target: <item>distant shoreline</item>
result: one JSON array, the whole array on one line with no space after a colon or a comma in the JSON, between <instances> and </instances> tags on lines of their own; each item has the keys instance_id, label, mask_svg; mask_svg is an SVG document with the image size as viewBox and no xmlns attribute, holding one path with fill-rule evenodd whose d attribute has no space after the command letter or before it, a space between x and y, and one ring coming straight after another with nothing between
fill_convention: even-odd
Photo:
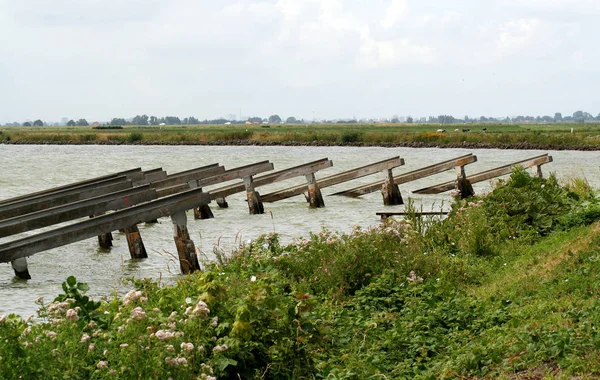
<instances>
[{"instance_id":1,"label":"distant shoreline","mask_svg":"<svg viewBox=\"0 0 600 380\"><path fill-rule=\"evenodd\" d=\"M291 141L285 142L281 142L250 140L228 140L184 142L175 141L175 142L152 141L136 142L110 141L45 141L0 141L0 144L11 145L110 145L153 146L285 146L338 147L373 147L394 148L398 147L413 148L469 149L491 149L514 150L559 150L588 151L600 151L600 146L586 145L563 145L539 144L523 142L517 143L498 143L476 142L445 143L433 142L412 142L378 143L354 142L345 143L316 141L314 142L297 142Z\"/></svg>"}]
</instances>

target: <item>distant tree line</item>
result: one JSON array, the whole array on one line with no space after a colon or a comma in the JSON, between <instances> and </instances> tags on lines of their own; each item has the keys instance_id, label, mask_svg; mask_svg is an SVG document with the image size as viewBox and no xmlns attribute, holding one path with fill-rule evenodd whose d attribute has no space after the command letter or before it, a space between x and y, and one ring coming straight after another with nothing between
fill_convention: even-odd
<instances>
[{"instance_id":1,"label":"distant tree line","mask_svg":"<svg viewBox=\"0 0 600 380\"><path fill-rule=\"evenodd\" d=\"M451 115L443 115L414 118L410 116L403 118L396 116L384 120L366 119L357 120L356 118L346 119L319 120L318 123L347 123L370 122L415 123L449 124L480 123L573 123L600 122L600 112L595 116L587 112L578 110L571 115L564 116L559 111L552 116L548 115L542 116L525 116L521 115L513 117L491 117L481 116L477 118L471 118L467 116L463 118L456 118ZM224 124L269 123L276 124L280 123L293 124L308 123L303 119L298 119L292 116L286 118L285 121L277 114L264 118L256 116L249 117L245 120L233 120L224 118L200 120L192 116L181 119L176 116L155 117L157 116L137 115L131 119L115 118L103 125L174 125L207 124ZM32 122L27 121L22 123L15 122L4 124L8 126L40 127L48 124L39 119ZM77 120L72 119L67 122L66 126L89 126L88 120L82 118ZM52 125L61 125L59 122ZM309 121L313 123L318 121Z\"/></svg>"}]
</instances>

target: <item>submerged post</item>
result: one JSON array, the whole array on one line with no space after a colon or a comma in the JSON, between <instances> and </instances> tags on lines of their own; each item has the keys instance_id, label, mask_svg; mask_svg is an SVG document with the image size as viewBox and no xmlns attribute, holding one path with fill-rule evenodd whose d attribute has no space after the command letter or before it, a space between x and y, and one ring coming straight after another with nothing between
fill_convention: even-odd
<instances>
[{"instance_id":1,"label":"submerged post","mask_svg":"<svg viewBox=\"0 0 600 380\"><path fill-rule=\"evenodd\" d=\"M112 243L113 237L111 232L109 232L104 234L98 235L98 239L99 247L103 249L110 249L113 245ZM103 215L105 213L101 213L96 215L91 215L90 218L97 216Z\"/></svg>"},{"instance_id":2,"label":"submerged post","mask_svg":"<svg viewBox=\"0 0 600 380\"><path fill-rule=\"evenodd\" d=\"M307 174L305 176L308 186L307 200L311 208L321 208L325 207L325 205L320 189L316 180L314 172Z\"/></svg>"},{"instance_id":3,"label":"submerged post","mask_svg":"<svg viewBox=\"0 0 600 380\"><path fill-rule=\"evenodd\" d=\"M381 190L383 197L383 201L384 205L400 205L404 204L398 185L395 183L393 174L392 169L388 169L386 174L386 178Z\"/></svg>"},{"instance_id":4,"label":"submerged post","mask_svg":"<svg viewBox=\"0 0 600 380\"><path fill-rule=\"evenodd\" d=\"M27 265L27 261L25 257L21 257L11 261L11 264L16 276L21 279L25 279L26 280L31 279L31 277L29 273Z\"/></svg>"},{"instance_id":5,"label":"submerged post","mask_svg":"<svg viewBox=\"0 0 600 380\"><path fill-rule=\"evenodd\" d=\"M228 208L228 204L225 197L220 197L222 198L217 198L216 201L219 207L222 208Z\"/></svg>"},{"instance_id":6,"label":"submerged post","mask_svg":"<svg viewBox=\"0 0 600 380\"><path fill-rule=\"evenodd\" d=\"M457 174L457 178L455 187L458 192L461 199L464 199L474 195L475 194L472 186L470 182L467 178L465 173L464 166L457 166L456 168Z\"/></svg>"},{"instance_id":7,"label":"submerged post","mask_svg":"<svg viewBox=\"0 0 600 380\"><path fill-rule=\"evenodd\" d=\"M260 195L255 189L252 176L248 176L243 178L244 185L246 190L247 200L250 214L253 215L260 214L264 214L264 207L261 200Z\"/></svg>"},{"instance_id":8,"label":"submerged post","mask_svg":"<svg viewBox=\"0 0 600 380\"><path fill-rule=\"evenodd\" d=\"M197 257L194 243L190 238L187 226L187 217L185 211L180 211L171 215L171 219L173 224L174 238L176 245L182 273L187 274L201 269Z\"/></svg>"},{"instance_id":9,"label":"submerged post","mask_svg":"<svg viewBox=\"0 0 600 380\"><path fill-rule=\"evenodd\" d=\"M124 229L126 236L130 253L131 259L140 259L148 257L137 225L133 225Z\"/></svg>"},{"instance_id":10,"label":"submerged post","mask_svg":"<svg viewBox=\"0 0 600 380\"><path fill-rule=\"evenodd\" d=\"M208 204L203 204L193 209L194 213L194 218L197 220L202 220L215 218ZM192 181L188 183L188 184L190 188L197 188L202 189L198 187L198 182L196 181Z\"/></svg>"},{"instance_id":11,"label":"submerged post","mask_svg":"<svg viewBox=\"0 0 600 380\"><path fill-rule=\"evenodd\" d=\"M541 178L543 178L543 175L541 165L535 165L533 171L534 169L534 176Z\"/></svg>"}]
</instances>

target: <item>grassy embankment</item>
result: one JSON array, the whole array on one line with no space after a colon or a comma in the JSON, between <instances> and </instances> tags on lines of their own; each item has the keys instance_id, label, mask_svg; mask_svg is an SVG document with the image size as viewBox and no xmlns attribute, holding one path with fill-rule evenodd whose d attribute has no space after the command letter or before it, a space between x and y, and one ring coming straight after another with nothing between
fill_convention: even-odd
<instances>
[{"instance_id":1,"label":"grassy embankment","mask_svg":"<svg viewBox=\"0 0 600 380\"><path fill-rule=\"evenodd\" d=\"M516 171L506 183L500 185L488 196L456 203L450 216L443 221L410 217L408 222L391 222L372 230L356 230L343 236L324 231L285 247L280 245L275 235L266 236L207 267L204 272L182 278L175 287L165 287L150 279L135 282L136 289L122 297L110 297L97 304L84 296L87 286L70 277L64 285L64 293L51 303L40 302L39 320L27 322L16 316L0 317L0 373L2 378L193 378L348 379L449 378L482 377L496 378L593 377L600 375L600 225L600 202L582 179L561 187L554 179L531 178L525 171Z\"/></svg>"},{"instance_id":2,"label":"grassy embankment","mask_svg":"<svg viewBox=\"0 0 600 380\"><path fill-rule=\"evenodd\" d=\"M36 143L143 144L199 144L226 143L247 144L251 143L276 144L366 144L379 145L402 144L428 144L443 145L470 144L485 144L509 146L516 146L527 144L562 147L600 147L600 124L517 125L499 124L440 125L386 124L314 124L312 125L213 125L155 126L126 126L121 129L95 129L91 127L0 127L0 142L7 141L13 143ZM447 133L436 132L438 128L445 128ZM462 132L462 128L469 128L470 132ZM569 133L572 127L575 133Z\"/></svg>"}]
</instances>

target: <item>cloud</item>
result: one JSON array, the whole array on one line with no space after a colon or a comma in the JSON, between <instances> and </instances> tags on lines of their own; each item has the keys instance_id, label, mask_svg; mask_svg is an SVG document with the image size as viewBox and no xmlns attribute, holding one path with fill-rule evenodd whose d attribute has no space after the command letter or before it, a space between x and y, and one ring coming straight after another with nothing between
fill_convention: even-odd
<instances>
[{"instance_id":1,"label":"cloud","mask_svg":"<svg viewBox=\"0 0 600 380\"><path fill-rule=\"evenodd\" d=\"M382 27L386 28L390 28L395 25L397 21L399 21L404 14L407 9L408 5L408 0L392 0L386 10L385 15L381 22Z\"/></svg>"}]
</instances>

